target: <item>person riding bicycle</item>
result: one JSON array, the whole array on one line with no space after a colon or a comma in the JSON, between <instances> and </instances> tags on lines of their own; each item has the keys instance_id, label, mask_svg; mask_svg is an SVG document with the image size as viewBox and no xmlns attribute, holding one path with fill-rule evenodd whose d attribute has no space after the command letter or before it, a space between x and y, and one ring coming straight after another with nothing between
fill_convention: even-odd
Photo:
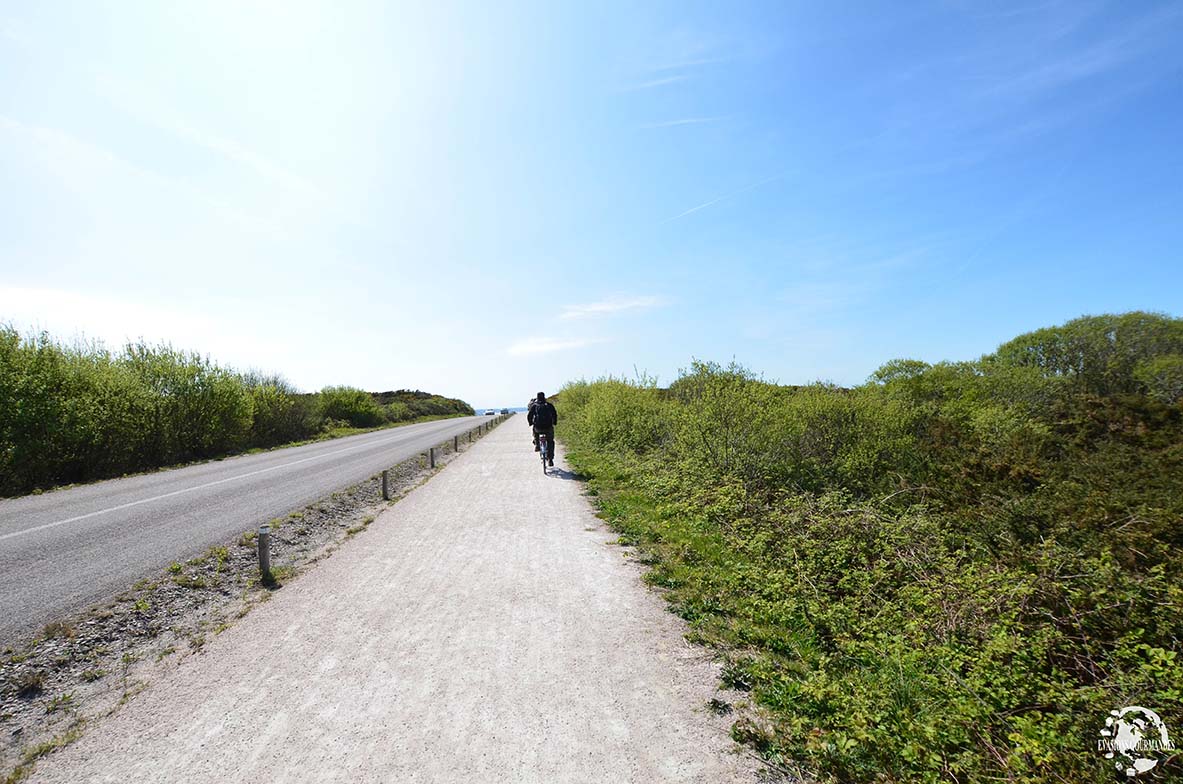
<instances>
[{"instance_id":1,"label":"person riding bicycle","mask_svg":"<svg viewBox=\"0 0 1183 784\"><path fill-rule=\"evenodd\" d=\"M534 450L540 452L539 435L545 435L550 446L548 457L549 466L554 466L554 427L558 420L557 412L553 404L547 401L543 392L538 392L535 400L531 402L527 415L527 421L532 427L533 432Z\"/></svg>"}]
</instances>

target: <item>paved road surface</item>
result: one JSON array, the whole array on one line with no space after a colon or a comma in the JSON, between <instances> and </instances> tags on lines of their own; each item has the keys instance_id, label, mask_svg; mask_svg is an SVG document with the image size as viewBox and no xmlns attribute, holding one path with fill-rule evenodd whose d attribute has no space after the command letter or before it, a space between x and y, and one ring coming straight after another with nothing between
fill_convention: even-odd
<instances>
[{"instance_id":1,"label":"paved road surface","mask_svg":"<svg viewBox=\"0 0 1183 784\"><path fill-rule=\"evenodd\" d=\"M703 708L715 693L716 668L703 653L683 642L681 623L639 579L640 572L591 511L571 475L544 477L530 447L523 417L506 423L382 515L366 530L149 687L114 715L88 728L79 742L40 761L30 781L40 782L393 782L526 782L576 784L756 781L752 759L731 753L728 722Z\"/></svg>"},{"instance_id":2,"label":"paved road surface","mask_svg":"<svg viewBox=\"0 0 1183 784\"><path fill-rule=\"evenodd\" d=\"M0 645L53 619L110 596L175 560L184 560L252 528L352 484L492 418L481 416L430 422L138 476L107 481L0 502Z\"/></svg>"}]
</instances>

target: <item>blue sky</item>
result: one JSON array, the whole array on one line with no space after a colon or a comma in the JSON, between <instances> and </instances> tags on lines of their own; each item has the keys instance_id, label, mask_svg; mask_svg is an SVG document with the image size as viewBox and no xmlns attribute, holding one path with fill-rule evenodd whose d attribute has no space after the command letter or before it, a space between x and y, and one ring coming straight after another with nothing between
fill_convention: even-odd
<instances>
[{"instance_id":1,"label":"blue sky","mask_svg":"<svg viewBox=\"0 0 1183 784\"><path fill-rule=\"evenodd\" d=\"M782 383L859 382L888 358L970 359L1021 332L1088 313L1137 309L1183 313L1183 3L1028 0L1014 3L574 3L158 2L5 3L0 17L0 321L117 343L134 336L200 350L227 364L281 372L306 390L341 382L376 390L408 386L457 395L477 405L513 404L571 378L646 371L667 382L693 358L740 361Z\"/></svg>"}]
</instances>

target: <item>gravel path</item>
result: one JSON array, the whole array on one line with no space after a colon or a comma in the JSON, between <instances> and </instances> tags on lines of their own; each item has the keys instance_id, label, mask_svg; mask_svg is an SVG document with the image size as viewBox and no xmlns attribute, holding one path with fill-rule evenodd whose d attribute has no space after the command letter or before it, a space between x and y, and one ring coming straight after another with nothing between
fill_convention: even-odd
<instances>
[{"instance_id":1,"label":"gravel path","mask_svg":"<svg viewBox=\"0 0 1183 784\"><path fill-rule=\"evenodd\" d=\"M516 416L338 550L331 558L287 587L72 745L38 763L31 782L190 782L702 782L757 781L756 763L734 752L727 721L704 709L715 693L717 670L703 651L683 643L680 623L645 585L567 474L544 477L530 448L524 418Z\"/></svg>"}]
</instances>

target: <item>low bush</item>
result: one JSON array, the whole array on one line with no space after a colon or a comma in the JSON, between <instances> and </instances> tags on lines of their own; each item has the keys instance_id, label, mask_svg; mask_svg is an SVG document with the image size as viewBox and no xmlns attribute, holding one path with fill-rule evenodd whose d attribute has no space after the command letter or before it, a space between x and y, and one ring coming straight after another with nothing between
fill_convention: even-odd
<instances>
[{"instance_id":1,"label":"low bush","mask_svg":"<svg viewBox=\"0 0 1183 784\"><path fill-rule=\"evenodd\" d=\"M11 495L59 484L107 477L239 452L250 447L267 447L312 438L334 427L367 428L422 418L473 414L466 403L418 391L374 394L346 387L329 387L314 395L302 394L280 376L233 372L196 353L136 342L115 353L93 343L62 344L46 334L23 336L10 326L0 325L0 494Z\"/></svg>"},{"instance_id":2,"label":"low bush","mask_svg":"<svg viewBox=\"0 0 1183 784\"><path fill-rule=\"evenodd\" d=\"M362 428L375 427L388 421L381 405L369 393L356 388L340 386L323 388L317 396L317 409L322 419L344 421L353 427Z\"/></svg>"},{"instance_id":3,"label":"low bush","mask_svg":"<svg viewBox=\"0 0 1183 784\"><path fill-rule=\"evenodd\" d=\"M887 363L859 388L785 387L765 382L742 367L695 363L666 389L614 379L570 384L559 396L570 460L590 481L605 516L655 564L647 579L663 588L695 638L723 651L726 682L749 691L768 720L738 719L733 732L774 762L800 763L825 780L866 782L987 781L1037 782L1103 780L1114 765L1095 751L1097 734L1109 710L1134 703L1156 709L1171 728L1183 726L1183 525L1183 405L1172 391L1178 319L1129 314L1085 319L1017 338L978 362L927 364L908 359ZM1180 775L1178 758L1156 768L1167 777Z\"/></svg>"}]
</instances>

